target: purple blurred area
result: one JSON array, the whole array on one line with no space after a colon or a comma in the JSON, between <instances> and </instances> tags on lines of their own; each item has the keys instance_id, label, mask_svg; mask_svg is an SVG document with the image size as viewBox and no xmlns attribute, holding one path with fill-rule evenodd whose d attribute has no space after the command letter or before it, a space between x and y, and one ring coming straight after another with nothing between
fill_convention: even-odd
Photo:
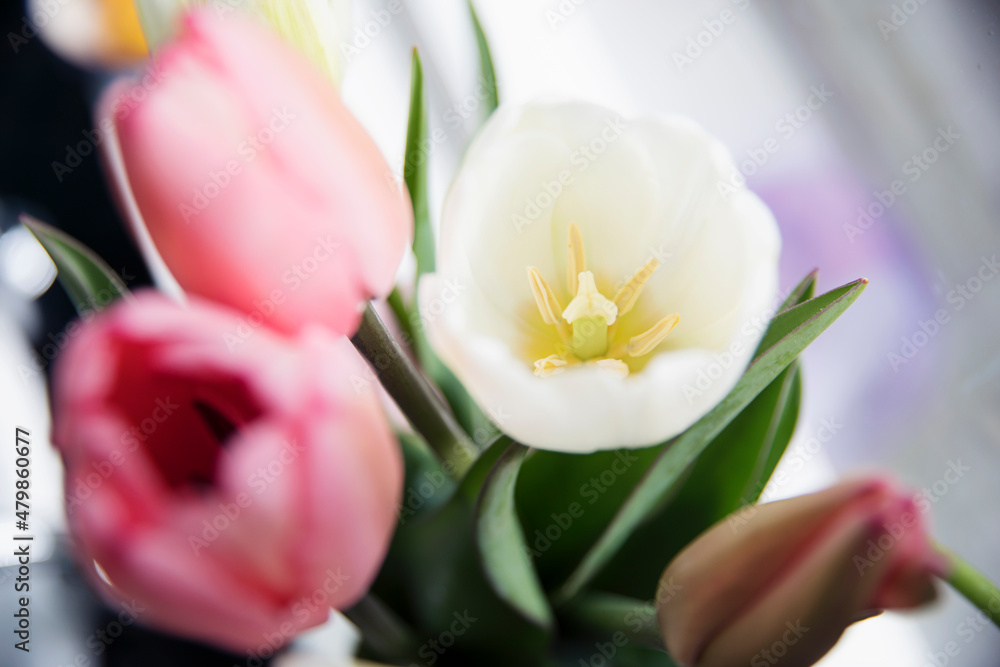
<instances>
[{"instance_id":1,"label":"purple blurred area","mask_svg":"<svg viewBox=\"0 0 1000 667\"><path fill-rule=\"evenodd\" d=\"M756 191L774 212L783 236L781 283L783 293L793 288L808 272L818 267L817 294L864 276L870 281L863 295L839 324L834 326L814 348L806 352L805 374L808 400L838 414L850 414L850 423L845 425L846 436L828 453L839 468L889 455L888 449L903 445L879 435L936 395L930 384L942 352L934 348L909 360L900 353L901 361L889 360L887 350L900 349L902 340L923 320L931 319L938 307L931 293L933 273L929 259L911 233L903 215L890 209L874 219L866 211L881 211L873 191L863 186L861 178L851 173L847 165L837 164L833 168L786 176L754 186Z\"/></svg>"}]
</instances>

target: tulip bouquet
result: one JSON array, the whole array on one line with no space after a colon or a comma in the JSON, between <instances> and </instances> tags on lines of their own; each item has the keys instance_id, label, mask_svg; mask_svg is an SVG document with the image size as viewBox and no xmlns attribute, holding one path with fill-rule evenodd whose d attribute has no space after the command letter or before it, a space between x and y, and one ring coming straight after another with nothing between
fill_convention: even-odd
<instances>
[{"instance_id":1,"label":"tulip bouquet","mask_svg":"<svg viewBox=\"0 0 1000 667\"><path fill-rule=\"evenodd\" d=\"M337 60L323 40L328 2L248 3L278 31L238 13L224 18L204 9L176 15L177 3L142 3L147 40L155 49L153 87L123 79L109 88L98 108L106 165L122 209L163 291L131 292L95 253L42 222L24 220L51 255L83 321L54 373L55 440L67 467L67 510L84 572L109 600L139 600L145 623L234 650L255 666L339 609L360 629L364 657L400 665L810 665L825 654L849 624L890 609L916 608L935 597L934 577L947 579L993 620L1000 618L1000 591L955 555L933 545L913 496L882 476L850 481L812 496L756 505L794 432L800 397L799 353L860 297L864 279L815 296L816 273L777 299L778 230L770 211L750 190L732 185L733 161L719 142L690 120L673 117L627 119L603 107L565 100L501 107L485 35L472 14L492 113L469 147L444 203L437 235L429 215L422 71L415 52L403 187L398 186L378 149L341 101L334 83ZM417 277L396 282L397 269L412 239ZM96 488L85 480L97 468L112 470ZM122 297L109 307L95 308L102 292ZM405 419L389 417L390 397Z\"/></svg>"}]
</instances>

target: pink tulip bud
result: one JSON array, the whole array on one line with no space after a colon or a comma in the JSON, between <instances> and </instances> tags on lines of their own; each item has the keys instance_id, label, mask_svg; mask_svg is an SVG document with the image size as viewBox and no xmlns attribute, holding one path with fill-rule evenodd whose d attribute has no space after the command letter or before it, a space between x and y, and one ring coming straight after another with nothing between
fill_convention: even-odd
<instances>
[{"instance_id":1,"label":"pink tulip bud","mask_svg":"<svg viewBox=\"0 0 1000 667\"><path fill-rule=\"evenodd\" d=\"M151 72L136 85L122 81L107 91L98 113L114 134L105 146L123 202L135 201L142 219L132 221L141 240L143 223L170 271L184 289L254 315L259 300L280 299L283 304L266 318L268 326L290 333L313 321L342 334L353 334L366 300L388 294L412 231L412 215L406 195L400 192L379 149L341 101L330 82L313 65L263 27L244 17L231 16L222 21L211 13L189 13L177 39L159 50Z\"/></svg>"},{"instance_id":2,"label":"pink tulip bud","mask_svg":"<svg viewBox=\"0 0 1000 667\"><path fill-rule=\"evenodd\" d=\"M812 665L831 649L848 625L887 609L914 608L935 599L933 575L942 571L943 564L930 547L923 519L911 496L881 478L845 482L823 492L751 508L727 518L700 536L673 560L662 575L661 586L670 585L675 594L658 605L659 618L668 651L680 664L699 667L764 666L779 660L783 667Z\"/></svg>"},{"instance_id":3,"label":"pink tulip bud","mask_svg":"<svg viewBox=\"0 0 1000 667\"><path fill-rule=\"evenodd\" d=\"M326 621L330 607L346 608L363 595L377 573L393 532L402 484L402 460L374 392L356 383L364 372L359 358L344 338L334 339L320 329L304 332L295 345L264 328L248 331L244 320L227 310L193 299L188 309L148 292L131 303L118 305L83 326L59 360L54 383L55 442L65 458L67 513L86 570L107 598L135 609L138 621L240 651L272 651L299 631Z\"/></svg>"}]
</instances>

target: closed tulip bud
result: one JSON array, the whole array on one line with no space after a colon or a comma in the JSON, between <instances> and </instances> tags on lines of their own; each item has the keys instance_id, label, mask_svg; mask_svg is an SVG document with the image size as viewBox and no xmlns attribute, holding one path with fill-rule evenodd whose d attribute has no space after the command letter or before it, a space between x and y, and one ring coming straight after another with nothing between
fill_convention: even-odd
<instances>
[{"instance_id":1,"label":"closed tulip bud","mask_svg":"<svg viewBox=\"0 0 1000 667\"><path fill-rule=\"evenodd\" d=\"M135 0L143 32L152 50L157 50L172 38L181 24L181 17L186 10L201 7L208 7L220 18L241 13L258 17L275 29L279 35L295 46L321 69L334 84L339 84L342 74L342 65L339 44L343 42L351 24L350 2L346 0Z\"/></svg>"},{"instance_id":2,"label":"closed tulip bud","mask_svg":"<svg viewBox=\"0 0 1000 667\"><path fill-rule=\"evenodd\" d=\"M339 334L353 334L366 301L389 293L412 231L412 214L405 194L387 180L390 169L375 144L314 67L255 22L237 17L220 20L205 11L187 15L180 37L159 51L151 74L140 85L117 84L106 93L99 114L112 135L103 144L112 176L135 233L155 271L159 256L183 290L223 303L253 316L265 315L267 326L292 334L311 322L322 324ZM261 314L257 305L262 299L282 302L272 313Z\"/></svg>"},{"instance_id":3,"label":"closed tulip bud","mask_svg":"<svg viewBox=\"0 0 1000 667\"><path fill-rule=\"evenodd\" d=\"M728 667L741 664L762 667L779 662L784 667L813 665L832 648L848 625L888 609L914 608L935 599L934 576L942 571L943 563L931 548L922 518L911 497L881 478L845 482L820 493L762 505L727 518L700 536L670 563L662 577L677 592L659 605L658 614L667 648L676 661L690 667Z\"/></svg>"}]
</instances>

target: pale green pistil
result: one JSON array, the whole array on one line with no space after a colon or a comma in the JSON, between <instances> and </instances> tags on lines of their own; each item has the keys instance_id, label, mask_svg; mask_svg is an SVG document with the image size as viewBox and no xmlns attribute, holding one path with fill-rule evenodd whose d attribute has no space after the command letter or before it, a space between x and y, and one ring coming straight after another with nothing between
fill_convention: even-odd
<instances>
[{"instance_id":1,"label":"pale green pistil","mask_svg":"<svg viewBox=\"0 0 1000 667\"><path fill-rule=\"evenodd\" d=\"M606 355L608 348L608 327L616 321L619 310L615 304L600 293L596 286L593 274L589 271L583 271L578 276L579 281L577 294L562 313L562 317L572 326L571 346L573 354L582 361Z\"/></svg>"},{"instance_id":2,"label":"pale green pistil","mask_svg":"<svg viewBox=\"0 0 1000 667\"><path fill-rule=\"evenodd\" d=\"M572 323L572 333L571 346L573 354L580 360L585 360L606 355L608 348L608 324L604 316L600 316L579 318Z\"/></svg>"}]
</instances>

